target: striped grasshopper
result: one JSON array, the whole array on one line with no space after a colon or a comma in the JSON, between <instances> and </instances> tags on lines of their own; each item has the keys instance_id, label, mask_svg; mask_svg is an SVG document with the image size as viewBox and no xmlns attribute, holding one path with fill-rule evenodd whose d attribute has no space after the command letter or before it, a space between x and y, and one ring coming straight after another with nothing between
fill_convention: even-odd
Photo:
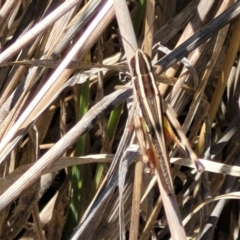
<instances>
[{"instance_id":1,"label":"striped grasshopper","mask_svg":"<svg viewBox=\"0 0 240 240\"><path fill-rule=\"evenodd\" d=\"M164 111L163 101L156 84L152 69L151 61L150 57L141 50L139 49L135 52L135 56L131 59L130 64L133 70L133 81L134 95L137 101L138 106L142 114L142 118L134 118L134 126L136 130L136 133L143 156L144 163L146 162L146 158L149 158L148 166L150 167L152 173L155 168L159 175L162 185L168 194L173 194L174 190L169 163L169 158L165 142L164 125L169 133L174 135L174 139L178 145L182 148L187 155L195 164L197 170L201 172L204 171L204 167L195 154L190 145L179 123L174 114L169 111ZM141 127L144 133L144 140L149 143L147 147L142 141L141 132L137 130ZM145 125L147 126L149 134L147 134Z\"/></svg>"}]
</instances>

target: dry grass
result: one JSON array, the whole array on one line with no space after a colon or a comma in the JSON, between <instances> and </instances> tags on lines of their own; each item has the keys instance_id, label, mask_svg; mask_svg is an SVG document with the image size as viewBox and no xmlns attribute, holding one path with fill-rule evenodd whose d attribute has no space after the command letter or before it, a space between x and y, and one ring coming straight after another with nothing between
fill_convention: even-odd
<instances>
[{"instance_id":1,"label":"dry grass","mask_svg":"<svg viewBox=\"0 0 240 240\"><path fill-rule=\"evenodd\" d=\"M150 1L142 6L135 1L129 1L130 17L119 1L106 1L93 0L85 4L81 1L26 0L22 1L0 1L0 48L0 123L0 178L0 239L170 239L184 239L185 234L191 239L239 239L239 205L237 200L240 196L237 178L240 174L239 161L239 124L240 62L239 57L240 35L240 4L230 1ZM126 84L121 82L119 73L129 80L128 64L137 48L137 42L143 42L144 49L150 56L152 41L155 46L152 52L153 63L156 63L156 78L163 98L175 111L192 146L204 165L206 171L200 175L180 150L169 140L168 148L171 159L177 206L168 206L156 183L156 177L142 174L141 158L129 117L132 113L126 102L133 93L129 85L117 91L114 86ZM181 223L168 216L178 210L181 218L184 224L184 231ZM166 56L162 51L167 51L163 46L174 50ZM211 23L219 14L221 19Z\"/></svg>"}]
</instances>

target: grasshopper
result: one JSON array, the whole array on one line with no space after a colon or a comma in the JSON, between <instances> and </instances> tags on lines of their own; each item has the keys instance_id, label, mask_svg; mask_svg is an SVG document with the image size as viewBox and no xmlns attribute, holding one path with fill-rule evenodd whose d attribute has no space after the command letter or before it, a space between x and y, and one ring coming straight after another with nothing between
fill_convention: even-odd
<instances>
[{"instance_id":1,"label":"grasshopper","mask_svg":"<svg viewBox=\"0 0 240 240\"><path fill-rule=\"evenodd\" d=\"M134 124L137 134L138 141L143 138L139 138L139 127L144 131L144 139L148 142L148 146L142 145L139 141L144 159L146 154L149 159L149 166L152 172L156 166L156 170L160 176L160 179L163 185L168 194L174 194L174 189L171 174L165 138L164 129L164 125L169 133L174 136L174 138L177 143L184 151L187 155L195 164L197 170L201 172L204 171L204 167L192 149L175 115L168 111L164 111L163 100L156 84L152 68L150 57L141 50L139 48L130 62L133 72L133 83L134 95L142 115L141 121L135 120ZM146 133L146 127L143 125L146 125L151 136ZM143 148L148 147L148 150Z\"/></svg>"}]
</instances>

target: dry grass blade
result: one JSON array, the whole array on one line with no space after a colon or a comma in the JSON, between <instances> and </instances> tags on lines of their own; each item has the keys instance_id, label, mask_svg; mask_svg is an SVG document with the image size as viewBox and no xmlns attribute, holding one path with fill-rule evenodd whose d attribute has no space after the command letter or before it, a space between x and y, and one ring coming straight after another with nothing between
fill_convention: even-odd
<instances>
[{"instance_id":1,"label":"dry grass blade","mask_svg":"<svg viewBox=\"0 0 240 240\"><path fill-rule=\"evenodd\" d=\"M195 2L190 2L190 3L186 8L185 6L184 11L182 11L172 19L171 20L166 22L154 35L153 42L154 45L160 41L158 40L161 40L161 44L163 44L163 45L170 39L185 25L186 25L189 20L190 20L194 13L198 3L198 1L193 1Z\"/></svg>"},{"instance_id":2,"label":"dry grass blade","mask_svg":"<svg viewBox=\"0 0 240 240\"><path fill-rule=\"evenodd\" d=\"M114 157L113 155L99 154L101 155L90 155L82 157L61 157L52 164L52 166L45 170L42 175L49 173L58 171L66 167L70 167L75 165L79 165L93 163L111 163ZM204 159L199 159L204 165L207 172L223 174L235 177L240 177L240 167L219 163L212 161ZM0 187L0 193L2 193L26 172L34 164L25 164L17 169L6 177L5 180L1 182ZM170 162L177 165L186 166L194 169L195 165L188 160L190 159L184 158L171 158ZM133 151L136 152L136 150Z\"/></svg>"},{"instance_id":3,"label":"dry grass blade","mask_svg":"<svg viewBox=\"0 0 240 240\"><path fill-rule=\"evenodd\" d=\"M115 0L114 3L115 13L117 18L119 22L118 24L125 27L121 28L120 29L121 36L123 36L123 39L124 49L126 49L126 53L128 61L128 64L134 55L134 51L138 48L137 43L135 36L134 31L131 24L126 24L126 22L128 23L132 22L128 13L128 9L126 3L123 1L119 1Z\"/></svg>"},{"instance_id":4,"label":"dry grass blade","mask_svg":"<svg viewBox=\"0 0 240 240\"><path fill-rule=\"evenodd\" d=\"M239 124L240 68L239 47L240 37L239 28L240 2L235 0L140 1L101 0L81 1L74 0L64 1L40 0L34 1L0 1L1 24L0 29L0 209L0 239L197 239L239 239L239 210L237 201L232 199L239 199L239 186L238 179L240 175L239 159L240 129ZM170 189L158 162L154 168L152 159L161 159L158 144L163 151L166 166L170 164L172 183ZM134 95L130 85L131 65L135 68L134 76L138 76L138 83L147 83L141 88L136 88L137 82L133 82ZM197 173L194 165L188 158L197 160L204 164L205 173ZM154 87L152 99L147 92L147 86ZM152 57L153 69L155 75L151 74L151 65L146 53ZM161 124L160 112L164 113L165 123ZM140 103L134 103L131 108L133 94ZM160 49L151 50L153 41ZM157 174L146 174L143 169L150 170ZM160 103L159 88L163 102L163 110ZM129 65L132 58L138 61ZM144 52L138 48L142 43ZM181 148L175 147L176 141ZM183 128L186 134L178 130Z\"/></svg>"},{"instance_id":5,"label":"dry grass blade","mask_svg":"<svg viewBox=\"0 0 240 240\"><path fill-rule=\"evenodd\" d=\"M123 163L127 153L127 147L132 141L132 134L129 134L129 130L126 128L120 141L118 149L112 163L101 187L95 196L89 207L86 211L84 215L81 220L81 224L75 230L73 236L72 234L72 239L76 239L83 238L90 239L94 238L95 234L94 233L97 229L101 229L101 224L104 224L107 219L104 220L103 218L98 216L105 215L107 209L107 205L109 201L113 202L116 200L118 207L115 206L114 209L119 207L118 201L120 200L117 192L117 198L112 196L114 191L117 186L118 182L118 177L116 173L118 173L119 162ZM125 181L129 184L125 187L124 196L124 200L128 201L131 199L127 190L131 189L132 179L128 179ZM132 159L135 158L136 152L128 153L131 155L130 160L134 160ZM125 211L125 217L129 216L129 211ZM114 229L116 231L116 225L112 224ZM130 167L129 172L132 173L131 169L134 170ZM119 235L116 233L113 236ZM122 179L120 177L119 181ZM118 226L119 221L117 221ZM122 211L122 209L119 210Z\"/></svg>"},{"instance_id":6,"label":"dry grass blade","mask_svg":"<svg viewBox=\"0 0 240 240\"><path fill-rule=\"evenodd\" d=\"M132 91L126 90L121 90L123 91L116 92L111 95L107 98L105 98L89 111L87 115L79 122L77 126L70 131L52 148L50 152L40 160L21 177L18 182L15 182L5 193L1 195L0 204L0 209L2 209L9 203L19 195L23 189L25 189L41 175L45 168L49 166L64 152L74 143L79 136L85 132L88 128L92 127L93 121L97 121L101 116L104 116L105 112L109 112L113 108L121 103L125 99L126 99ZM102 115L95 115L100 113Z\"/></svg>"},{"instance_id":7,"label":"dry grass blade","mask_svg":"<svg viewBox=\"0 0 240 240\"><path fill-rule=\"evenodd\" d=\"M174 192L170 191L173 195L169 195L169 194L163 184L163 178L161 178L161 174L160 160L156 159L156 170L157 178L165 209L167 209L166 213L168 221L171 234L173 239L185 239L186 237L181 221L180 213ZM130 226L130 239L137 239L138 237L139 224L140 200L142 180L142 172L143 168L142 163L137 163L135 171L135 178L133 194L131 223ZM154 1L148 1L147 6L148 14L151 13L151 16L146 17L146 22L145 26L147 26L145 30L145 38L150 34L150 39L145 47L149 52L152 45L152 34L153 30L151 28L152 24L154 21L154 14L152 14L154 11ZM131 25L131 21L127 22L128 19L131 19L127 16L126 18L127 12L125 11L121 11L115 6L117 18L119 26L121 32L123 32L125 28L126 22L129 27L129 29ZM139 136L141 131L140 128L139 119L136 124L137 117L134 117L134 125L136 130L136 135ZM138 138L139 145L142 145L144 141L144 137L142 136ZM172 179L168 171L167 173L167 179ZM143 152L144 147L141 146L143 156L147 154ZM124 18L126 20L123 25L122 20L120 20ZM160 150L165 151L165 148ZM128 47L124 50L127 51ZM133 30L129 31L133 33ZM131 68L132 67L130 63Z\"/></svg>"},{"instance_id":8,"label":"dry grass blade","mask_svg":"<svg viewBox=\"0 0 240 240\"><path fill-rule=\"evenodd\" d=\"M71 61L67 67L66 68L66 69L70 68L75 69L87 70L91 69L93 72L95 68L100 70L109 69L114 70L120 72L127 71L127 68L123 65L109 65L105 64L91 63L76 61ZM32 66L36 66L46 68L55 68L59 65L60 61L54 60L24 60L26 61L8 62L1 65L2 66L8 66L15 65L19 66L23 65Z\"/></svg>"},{"instance_id":9,"label":"dry grass blade","mask_svg":"<svg viewBox=\"0 0 240 240\"><path fill-rule=\"evenodd\" d=\"M63 3L58 9L43 20L42 21L42 22L37 25L26 34L16 43L10 46L10 47L0 54L0 63L2 63L6 61L15 54L22 48L44 31L45 29L53 24L55 20L61 17L61 16L67 12L76 5L78 4L78 1L74 0L70 0L70 1Z\"/></svg>"},{"instance_id":10,"label":"dry grass blade","mask_svg":"<svg viewBox=\"0 0 240 240\"><path fill-rule=\"evenodd\" d=\"M166 56L156 63L162 66L162 71L176 63L177 61L185 56L205 41L209 38L211 37L210 33L212 34L217 32L218 31L232 20L240 15L240 3L236 2L235 4L230 7L223 13L210 22L210 23L191 37L181 45L177 47L174 52L171 53Z\"/></svg>"},{"instance_id":11,"label":"dry grass blade","mask_svg":"<svg viewBox=\"0 0 240 240\"><path fill-rule=\"evenodd\" d=\"M48 100L49 98L52 99L52 96L56 90L62 85L64 80L63 78L59 78L62 73L67 66L70 62L76 55L76 54L80 54L80 48L82 55L84 53L83 48L86 52L86 46L83 46L87 39L89 42L89 35L91 35L93 31L97 29L102 30L102 25L98 23L100 22L107 12L111 11L111 4L107 4L105 8L96 16L96 21L93 21L91 25L88 27L88 31L85 32L78 41L58 67L56 70L48 80L44 86L36 95L34 99L28 106L14 125L4 137L0 144L0 152L1 150L0 162L2 162L4 157L6 156L14 145L13 143L9 143L20 128L25 128L34 121L39 115L50 103ZM92 47L88 43L88 48ZM58 82L57 79L61 79ZM30 119L28 118L30 114Z\"/></svg>"}]
</instances>

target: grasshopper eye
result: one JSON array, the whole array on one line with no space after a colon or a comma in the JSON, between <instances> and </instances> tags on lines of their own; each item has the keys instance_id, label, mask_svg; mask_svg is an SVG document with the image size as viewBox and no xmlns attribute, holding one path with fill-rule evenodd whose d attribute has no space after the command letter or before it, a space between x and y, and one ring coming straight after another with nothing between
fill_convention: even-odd
<instances>
[{"instance_id":1,"label":"grasshopper eye","mask_svg":"<svg viewBox=\"0 0 240 240\"><path fill-rule=\"evenodd\" d=\"M137 76L136 67L136 62L135 55L130 61L130 65L132 69L133 73L133 76Z\"/></svg>"}]
</instances>

